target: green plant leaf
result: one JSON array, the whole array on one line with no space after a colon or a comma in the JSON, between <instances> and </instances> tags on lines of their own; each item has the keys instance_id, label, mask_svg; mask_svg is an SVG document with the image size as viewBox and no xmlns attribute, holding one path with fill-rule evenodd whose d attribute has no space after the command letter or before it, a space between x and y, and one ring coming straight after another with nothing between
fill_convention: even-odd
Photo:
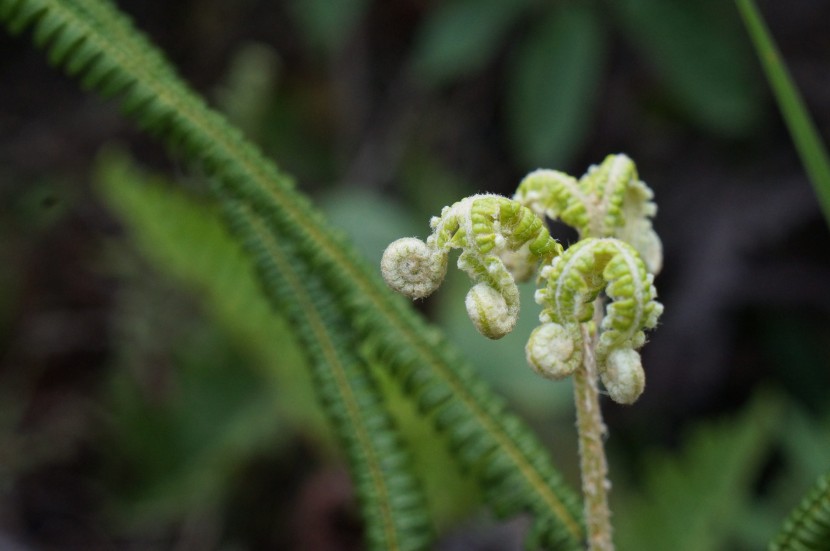
<instances>
[{"instance_id":1,"label":"green plant leaf","mask_svg":"<svg viewBox=\"0 0 830 551\"><path fill-rule=\"evenodd\" d=\"M775 97L801 159L818 197L825 219L830 225L830 157L813 123L801 97L755 4L752 0L736 0L737 4Z\"/></svg>"},{"instance_id":2,"label":"green plant leaf","mask_svg":"<svg viewBox=\"0 0 830 551\"><path fill-rule=\"evenodd\" d=\"M440 86L458 78L467 77L480 71L493 59L506 34L527 6L529 0L451 0L439 4L431 10L418 31L414 53L414 65L417 77L427 85Z\"/></svg>"},{"instance_id":3,"label":"green plant leaf","mask_svg":"<svg viewBox=\"0 0 830 551\"><path fill-rule=\"evenodd\" d=\"M736 418L700 426L684 440L681 450L675 455L655 455L646 463L641 492L615 504L614 508L617 512L616 538L620 549L693 551L722 548L741 513L750 499L753 484L772 439L775 423L782 409L777 400L766 394L761 394Z\"/></svg>"},{"instance_id":4,"label":"green plant leaf","mask_svg":"<svg viewBox=\"0 0 830 551\"><path fill-rule=\"evenodd\" d=\"M737 33L739 24L726 3L719 0L621 0L612 4L629 39L639 47L640 54L654 69L657 77L671 93L671 97L692 123L707 131L728 137L743 135L756 128L762 114L762 103L751 60L751 53Z\"/></svg>"},{"instance_id":5,"label":"green plant leaf","mask_svg":"<svg viewBox=\"0 0 830 551\"><path fill-rule=\"evenodd\" d=\"M480 501L481 496L471 476L460 476L455 467L450 452L441 440L436 438L429 419L419 414L417 406L410 401L381 366L375 366L374 373L379 382L389 410L399 426L413 457L413 468L419 480L423 481L431 516L438 530L447 529L451 522L460 520ZM321 206L333 223L344 230L356 245L360 253L374 265L379 265L383 251L389 242L401 235L415 235L422 229L408 210L375 192L367 190L339 189L320 197ZM465 327L472 327L465 315ZM476 333L479 346L483 339ZM463 294L459 303L463 304Z\"/></svg>"},{"instance_id":6,"label":"green plant leaf","mask_svg":"<svg viewBox=\"0 0 830 551\"><path fill-rule=\"evenodd\" d=\"M770 551L830 551L830 472L821 477L792 513L786 519L783 529L769 547Z\"/></svg>"},{"instance_id":7,"label":"green plant leaf","mask_svg":"<svg viewBox=\"0 0 830 551\"><path fill-rule=\"evenodd\" d=\"M417 485L405 469L407 464L387 414L382 410L367 368L358 368L354 347L346 344L350 330L343 328L336 312L327 311L322 290L308 297L297 281L311 281L308 276L291 275L301 267L280 256L287 246L278 247L268 235L258 236L245 214L235 213L236 225L246 224L246 239L257 240L249 245L260 256L268 252L267 266L279 266L281 296L314 301L315 307L306 305L301 319L293 317L293 323L302 323L305 330L295 331L274 313L262 296L248 257L223 227L211 204L203 204L167 186L162 178L143 175L126 160L111 152L100 161L99 188L127 223L135 240L156 264L202 292L210 309L232 335L243 337L247 348L260 352L273 384L263 386L259 380L243 388L248 394L232 391L251 378L240 375L226 382L192 368L201 365L210 366L211 361L191 362L186 390L170 410L157 412L123 391L119 405L133 403L133 414L121 416L134 424L128 434L163 435L160 451L169 455L169 469L164 469L144 491L142 504L149 509L187 495L196 500L221 484L221 470L214 464L222 460L241 427L260 427L266 419L271 423L289 421L288 425L312 438L329 435L319 422L311 388L318 390L341 437L348 456L356 463L355 476L367 510L368 537L376 549L421 549L429 535L428 522ZM307 380L308 365L300 360L292 338L295 332L308 352L315 381ZM215 430L198 442L195 451L187 443L193 433L198 436L206 419ZM238 404L249 404L241 411L258 413L257 422L236 423ZM202 412L222 388L215 410ZM229 397L243 399L226 406ZM262 413L265 405L271 408L269 416ZM287 312L297 317L296 308ZM260 430L258 440L266 440ZM208 345L207 358L213 358Z\"/></svg>"},{"instance_id":8,"label":"green plant leaf","mask_svg":"<svg viewBox=\"0 0 830 551\"><path fill-rule=\"evenodd\" d=\"M317 48L329 55L333 55L341 48L363 16L369 4L368 0L293 0L288 3L291 13L303 33L304 37L312 47Z\"/></svg>"},{"instance_id":9,"label":"green plant leaf","mask_svg":"<svg viewBox=\"0 0 830 551\"><path fill-rule=\"evenodd\" d=\"M361 501L366 527L366 539L371 549L403 551L427 549L432 536L422 489L412 473L410 456L386 407L376 380L355 347L353 329L336 305L336 301L317 274L297 260L297 250L288 242L276 238L262 219L244 204L231 200L224 202L225 212L233 230L243 239L259 270L266 294L285 310L309 356L317 390L349 460L355 485Z\"/></svg>"},{"instance_id":10,"label":"green plant leaf","mask_svg":"<svg viewBox=\"0 0 830 551\"><path fill-rule=\"evenodd\" d=\"M187 328L180 327L177 341L170 344L165 391L152 394L136 381L136 367L120 361L109 383L104 407L111 425L103 451L109 488L121 519L138 528L146 522L156 523L185 515L188 511L209 509L221 503L235 484L234 474L241 464L259 452L278 448L287 442L282 436L292 433L280 411L283 404L272 385L264 384L261 374L249 369L238 369L249 360L240 356L228 340L228 335L203 320L190 320ZM159 300L144 288L130 307L122 303L119 324L133 326L148 322L169 304L150 304L157 312L149 313L147 303ZM124 337L121 355L139 353L137 343ZM149 337L161 342L165 337L158 334L164 327L150 326Z\"/></svg>"},{"instance_id":11,"label":"green plant leaf","mask_svg":"<svg viewBox=\"0 0 830 551\"><path fill-rule=\"evenodd\" d=\"M506 83L506 112L509 134L515 157L524 168L530 169L542 166L563 166L577 152L587 136L592 122L591 114L600 95L600 84L606 51L603 29L593 9L584 4L555 6L549 14L533 26L523 40L513 59Z\"/></svg>"}]
</instances>

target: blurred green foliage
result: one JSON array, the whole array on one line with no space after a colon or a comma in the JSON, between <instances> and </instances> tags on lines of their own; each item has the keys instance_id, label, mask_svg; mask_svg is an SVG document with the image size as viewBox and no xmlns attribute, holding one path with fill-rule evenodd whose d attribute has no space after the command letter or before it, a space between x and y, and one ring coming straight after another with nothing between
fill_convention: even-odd
<instances>
[{"instance_id":1,"label":"blurred green foliage","mask_svg":"<svg viewBox=\"0 0 830 551\"><path fill-rule=\"evenodd\" d=\"M288 6L296 24L302 31L303 37L311 48L328 56L333 56L349 37L356 26L365 15L370 5L369 0L289 0Z\"/></svg>"},{"instance_id":2,"label":"blurred green foliage","mask_svg":"<svg viewBox=\"0 0 830 551\"><path fill-rule=\"evenodd\" d=\"M510 1L500 0L454 0L446 2L437 3L435 8L428 13L418 31L413 55L416 74L428 86L445 85L462 77L468 77L482 71L498 53L511 27L531 3L527 0Z\"/></svg>"},{"instance_id":3,"label":"blurred green foliage","mask_svg":"<svg viewBox=\"0 0 830 551\"><path fill-rule=\"evenodd\" d=\"M614 510L618 511L617 538L621 549L661 550L669 548L681 551L750 548L741 546L735 538L735 530L739 519L753 503L753 486L757 481L764 457L769 453L782 411L780 403L772 395L764 394L748 405L737 419L701 425L685 438L681 448L672 456L665 453L646 455L642 477L635 492L617 494Z\"/></svg>"},{"instance_id":4,"label":"blurred green foliage","mask_svg":"<svg viewBox=\"0 0 830 551\"><path fill-rule=\"evenodd\" d=\"M602 80L607 52L607 32L597 12L587 4L575 4L552 9L530 28L520 43L507 75L506 88L506 111L509 134L516 158L524 167L564 166L585 142L592 124L596 103L602 95Z\"/></svg>"},{"instance_id":5,"label":"blurred green foliage","mask_svg":"<svg viewBox=\"0 0 830 551\"><path fill-rule=\"evenodd\" d=\"M692 3L675 0L627 0L606 6L600 2L533 2L529 0L450 0L429 5L413 34L412 45L404 57L410 71L404 74L429 97L494 71L502 78L499 114L511 158L520 171L545 166L566 167L597 133L597 103L610 101L608 60L619 53L636 52L647 68L638 101L658 116L672 116L718 139L737 139L764 126L762 87L749 45L742 35L737 14L730 4L713 0ZM267 112L262 144L276 153L288 170L315 180L329 181L337 171L325 148L338 147L320 134L320 92L312 82L300 95L293 85L276 89ZM371 11L370 3L316 1L288 3L296 28L312 51L323 54L320 64L348 47L349 40ZM264 67L252 77L261 81L270 69ZM419 147L416 143L404 143L404 148ZM250 50L239 55L254 57ZM238 88L242 100L245 88ZM256 103L239 101L242 106Z\"/></svg>"},{"instance_id":6,"label":"blurred green foliage","mask_svg":"<svg viewBox=\"0 0 830 551\"><path fill-rule=\"evenodd\" d=\"M449 0L430 12L421 27L413 56L417 75L430 86L446 85L473 76L497 62L508 43L511 54L504 69L505 127L515 163L525 169L547 166L566 166L585 144L595 128L596 103L608 99L606 61L621 42L609 39L612 29L621 32L621 39L633 47L653 69L659 96L645 99L663 105L702 131L726 138L743 136L759 127L763 117L762 100L751 49L741 35L738 17L731 4L714 0L687 2L680 0L627 0L611 3L607 8L600 2L559 2L539 3L505 0Z\"/></svg>"},{"instance_id":7,"label":"blurred green foliage","mask_svg":"<svg viewBox=\"0 0 830 551\"><path fill-rule=\"evenodd\" d=\"M623 0L613 3L615 13L628 38L648 63L652 65L676 108L692 124L704 131L728 138L735 138L757 129L763 112L761 89L751 50L741 31L739 18L732 4L718 0L701 0L693 2L678 0Z\"/></svg>"},{"instance_id":8,"label":"blurred green foliage","mask_svg":"<svg viewBox=\"0 0 830 551\"><path fill-rule=\"evenodd\" d=\"M121 274L128 285L122 290L118 320L121 335L119 361L110 392L116 455L128 458L137 495L126 494L132 506L147 515L167 515L223 497L232 479L230 469L259 449L289 444L291 434L302 433L319 442L330 455L334 447L316 403L303 357L296 345L290 328L262 301L246 257L226 233L212 207L175 191L161 178L142 175L123 156L111 151L101 157L97 179L99 192L126 227L130 240L158 275L140 270ZM153 280L162 277L172 279L180 290L178 294ZM199 299L189 312L182 294L185 289ZM161 389L144 388L154 377L160 379Z\"/></svg>"}]
</instances>

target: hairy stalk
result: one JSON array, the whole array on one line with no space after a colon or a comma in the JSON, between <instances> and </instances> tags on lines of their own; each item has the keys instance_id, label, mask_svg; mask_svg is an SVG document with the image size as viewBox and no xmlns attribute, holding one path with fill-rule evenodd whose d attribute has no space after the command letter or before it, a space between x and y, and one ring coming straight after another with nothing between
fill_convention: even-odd
<instances>
[{"instance_id":1,"label":"hairy stalk","mask_svg":"<svg viewBox=\"0 0 830 551\"><path fill-rule=\"evenodd\" d=\"M606 427L603 421L599 402L598 379L595 352L597 341L596 323L593 327L584 324L581 329L583 338L583 363L574 373L574 390L577 415L577 425L585 521L589 547L589 551L613 551L612 531L608 503L608 492L610 485L608 478L608 470L603 443ZM595 301L595 320L601 320L603 311L601 298Z\"/></svg>"}]
</instances>

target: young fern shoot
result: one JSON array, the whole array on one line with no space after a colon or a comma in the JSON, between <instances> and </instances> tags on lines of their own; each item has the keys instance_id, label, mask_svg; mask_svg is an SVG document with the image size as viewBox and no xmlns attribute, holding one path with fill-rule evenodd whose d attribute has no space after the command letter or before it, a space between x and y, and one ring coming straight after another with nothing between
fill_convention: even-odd
<instances>
[{"instance_id":1,"label":"young fern shoot","mask_svg":"<svg viewBox=\"0 0 830 551\"><path fill-rule=\"evenodd\" d=\"M433 217L430 224L434 233L424 242L416 238L402 238L390 244L385 251L381 263L382 275L390 287L414 299L426 297L437 289L446 274L447 258L451 249L462 248L458 261L458 267L466 272L476 283L467 296L465 301L468 314L479 332L491 339L501 338L514 329L519 313L519 294L513 272L529 273L527 266L549 261L562 252L562 248L550 235L542 220L517 202L497 195L474 195L443 209L440 217Z\"/></svg>"},{"instance_id":2,"label":"young fern shoot","mask_svg":"<svg viewBox=\"0 0 830 551\"><path fill-rule=\"evenodd\" d=\"M633 247L644 261L649 273L658 274L662 266L662 245L651 223L651 219L656 213L656 206L653 202L653 192L645 183L639 180L635 164L627 155L608 155L601 165L590 167L586 174L578 180L571 176L558 171L542 169L532 172L522 180L513 199L533 210L539 217L560 220L578 231L581 238L594 237L614 237L626 242Z\"/></svg>"},{"instance_id":3,"label":"young fern shoot","mask_svg":"<svg viewBox=\"0 0 830 551\"><path fill-rule=\"evenodd\" d=\"M613 238L586 238L573 245L550 265L543 268L541 275L548 285L536 293L536 301L545 308L539 319L544 323L533 331L526 347L528 363L541 375L555 379L560 379L573 373L582 363L582 355L576 344L581 338L581 325L593 323L595 299L603 289L610 301L601 322L599 338L594 350L598 372L611 398L618 403L632 404L644 390L644 374L637 350L646 341L643 329L655 327L663 306L654 300L656 294L653 279L634 248L623 241Z\"/></svg>"},{"instance_id":4,"label":"young fern shoot","mask_svg":"<svg viewBox=\"0 0 830 551\"><path fill-rule=\"evenodd\" d=\"M445 276L450 249L461 248L458 264L475 282L465 301L467 312L479 332L495 340L513 330L520 310L516 282L538 273L536 300L543 308L539 326L531 333L525 350L529 365L542 376L558 380L573 374L588 546L593 551L613 549L607 494L609 486L603 444L605 429L599 406L598 378L612 400L622 404L633 404L645 389L645 375L638 350L645 342L645 330L654 328L663 309L657 298L653 280L662 265L662 245L650 222L656 211L651 190L638 177L634 163L626 155L609 155L601 165L591 167L581 179L553 170L535 170L522 181L513 199L492 195L474 195L443 209L441 216L431 219L432 234L425 242L413 237L394 241L385 251L381 265L384 280L394 289L414 299L426 297L436 290ZM563 221L579 231L580 240L566 251L550 236L544 222L546 217Z\"/></svg>"}]
</instances>

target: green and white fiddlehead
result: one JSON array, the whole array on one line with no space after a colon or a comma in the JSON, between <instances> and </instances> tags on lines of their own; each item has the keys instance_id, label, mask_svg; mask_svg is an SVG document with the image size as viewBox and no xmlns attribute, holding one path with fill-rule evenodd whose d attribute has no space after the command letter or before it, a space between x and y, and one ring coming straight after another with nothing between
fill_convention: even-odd
<instances>
[{"instance_id":1,"label":"green and white fiddlehead","mask_svg":"<svg viewBox=\"0 0 830 551\"><path fill-rule=\"evenodd\" d=\"M559 171L538 170L531 173L522 181L514 197L541 217L557 218L578 230L581 240L541 273L541 278L547 281L547 287L537 292L537 300L544 308L541 318L543 325L534 331L526 349L528 361L535 370L545 376L557 379L571 374L583 361L580 343L582 337L581 324L592 322L595 301L604 289L611 302L599 326L591 328L592 332L600 331L595 351L597 370L611 398L620 403L630 404L641 394L644 387L644 373L636 350L646 341L643 330L654 327L663 307L654 300L653 274L658 272L662 264L662 245L650 222L657 209L652 201L653 193L639 178L633 161L625 155L609 155L601 165L592 167L578 180Z\"/></svg>"},{"instance_id":2,"label":"green and white fiddlehead","mask_svg":"<svg viewBox=\"0 0 830 551\"><path fill-rule=\"evenodd\" d=\"M594 353L599 374L611 398L618 403L632 404L644 390L644 374L637 349L645 342L644 329L653 328L663 308L655 299L656 294L653 279L634 248L623 241L612 238L588 238L578 242L542 270L541 277L547 282L546 287L537 291L536 300L544 309L539 319L544 323L533 331L526 347L528 361L535 370L546 377L560 379L573 373L583 363L581 323L593 323L595 300L604 289L610 301L599 328L600 332Z\"/></svg>"},{"instance_id":3,"label":"green and white fiddlehead","mask_svg":"<svg viewBox=\"0 0 830 551\"><path fill-rule=\"evenodd\" d=\"M614 237L626 242L635 248L651 273L658 274L662 265L662 245L659 238L652 228L651 219L656 213L652 190L639 179L635 164L627 155L608 155L601 165L590 167L586 174L578 180L562 172L542 169L531 172L519 185L514 199L531 209L539 216L560 220L576 229L582 238L593 237Z\"/></svg>"},{"instance_id":4,"label":"green and white fiddlehead","mask_svg":"<svg viewBox=\"0 0 830 551\"><path fill-rule=\"evenodd\" d=\"M504 197L490 194L471 196L443 209L440 217L433 217L430 223L433 232L425 242L415 238L399 239L388 246L381 261L382 275L390 287L414 299L426 297L436 290L445 276L449 251L455 248L462 249L457 266L466 272L476 283L469 292L465 301L468 315L480 333L496 340L512 330L518 318L519 310L519 294L516 284L516 277L526 277L540 262L547 263L562 252L562 248L549 234L541 219L520 204Z\"/></svg>"},{"instance_id":5,"label":"green and white fiddlehead","mask_svg":"<svg viewBox=\"0 0 830 551\"><path fill-rule=\"evenodd\" d=\"M532 332L526 347L526 359L537 373L556 380L573 374L588 542L590 551L613 551L607 493L609 487L603 444L605 429L599 408L597 379L601 379L610 397L618 403L632 404L644 390L645 376L638 350L645 342L644 330L654 328L664 307L657 301L653 278L662 266L662 245L650 222L656 211L652 191L639 178L634 163L626 155L610 155L598 166L592 166L580 180L554 170L536 170L523 179L512 201L495 195L475 195L446 208L430 222L434 233L424 242L415 238L400 239L388 246L382 261L383 276L391 287L415 299L427 296L439 286L446 272L448 254L453 247L463 249L457 264L476 282L466 299L467 312L480 332L491 338L499 338L514 328L519 309L516 279L527 279L538 269L540 287L535 300L542 306L541 325ZM561 247L550 236L544 224L545 217L564 222L579 231L580 240L561 255Z\"/></svg>"},{"instance_id":6,"label":"green and white fiddlehead","mask_svg":"<svg viewBox=\"0 0 830 551\"><path fill-rule=\"evenodd\" d=\"M601 379L610 397L619 403L631 404L644 392L645 376L637 349L645 342L644 330L654 327L663 308L655 299L653 277L662 266L662 245L651 224L651 219L656 213L652 191L639 179L634 163L626 155L609 155L601 165L592 167L578 180L560 172L539 169L527 176L520 185L514 198L534 211L538 216L559 219L577 229L581 240L543 269L540 275L546 286L537 292L537 301L544 307L540 319L542 325L533 332L526 348L527 359L535 370L550 378L561 378L573 373L585 515L590 551L614 551L607 494L609 486L603 443L605 428L599 406L597 378ZM610 303L603 312L603 290Z\"/></svg>"}]
</instances>

